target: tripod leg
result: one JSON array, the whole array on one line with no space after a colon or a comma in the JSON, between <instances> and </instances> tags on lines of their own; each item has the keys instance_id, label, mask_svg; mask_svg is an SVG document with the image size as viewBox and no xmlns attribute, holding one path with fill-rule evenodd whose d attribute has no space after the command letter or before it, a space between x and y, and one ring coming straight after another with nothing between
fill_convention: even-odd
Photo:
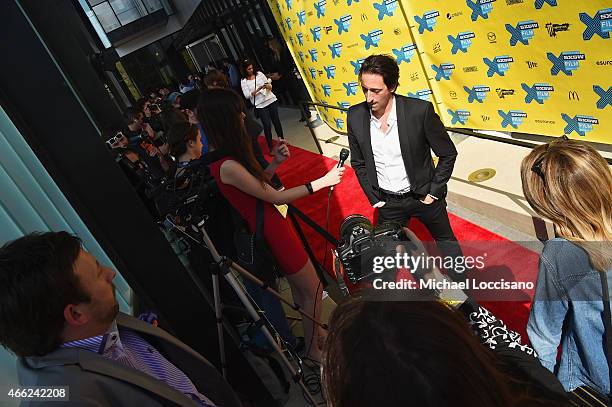
<instances>
[{"instance_id":1,"label":"tripod leg","mask_svg":"<svg viewBox=\"0 0 612 407\"><path fill-rule=\"evenodd\" d=\"M301 374L297 372L282 350L278 345L274 338L268 329L264 324L261 328L264 334L270 343L290 372L294 382L299 383L300 386L312 405L318 405L318 403L313 397L304 383ZM261 318L256 310L245 294L235 276L230 273L224 273L225 278L237 295L254 322L258 322ZM233 263L230 267L234 269L235 265Z\"/></svg>"},{"instance_id":2,"label":"tripod leg","mask_svg":"<svg viewBox=\"0 0 612 407\"><path fill-rule=\"evenodd\" d=\"M220 299L219 282L219 266L216 264L212 264L212 282L214 302L216 322L217 326L219 349L220 353L221 369L223 377L227 379L226 364L225 352L224 347L224 341L222 319L222 307Z\"/></svg>"}]
</instances>

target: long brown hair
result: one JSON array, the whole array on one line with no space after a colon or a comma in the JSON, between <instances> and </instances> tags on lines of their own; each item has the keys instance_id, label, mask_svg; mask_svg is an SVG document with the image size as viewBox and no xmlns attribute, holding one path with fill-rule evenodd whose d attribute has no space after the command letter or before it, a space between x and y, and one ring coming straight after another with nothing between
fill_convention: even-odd
<instances>
[{"instance_id":1,"label":"long brown hair","mask_svg":"<svg viewBox=\"0 0 612 407\"><path fill-rule=\"evenodd\" d=\"M247 112L242 98L236 92L230 89L216 88L204 91L199 99L197 107L197 116L206 136L210 146L221 153L231 157L242 165L256 178L263 183L267 180L263 169L256 159L253 152L252 140L247 133L244 123L243 116Z\"/></svg>"},{"instance_id":2,"label":"long brown hair","mask_svg":"<svg viewBox=\"0 0 612 407\"><path fill-rule=\"evenodd\" d=\"M607 271L612 265L611 253L612 227L612 175L606 161L592 146L579 141L563 139L536 147L523 160L521 166L521 176L523 191L528 202L537 214L552 221L558 236L571 241L584 248L588 254L594 268L600 271Z\"/></svg>"},{"instance_id":3,"label":"long brown hair","mask_svg":"<svg viewBox=\"0 0 612 407\"><path fill-rule=\"evenodd\" d=\"M490 350L483 345L471 330L464 316L437 301L368 301L349 297L334 310L330 320L330 329L326 342L322 364L322 381L329 405L333 407L348 407L443 406L449 405L474 406L560 405L557 396L523 381L505 372L504 366Z\"/></svg>"}]
</instances>

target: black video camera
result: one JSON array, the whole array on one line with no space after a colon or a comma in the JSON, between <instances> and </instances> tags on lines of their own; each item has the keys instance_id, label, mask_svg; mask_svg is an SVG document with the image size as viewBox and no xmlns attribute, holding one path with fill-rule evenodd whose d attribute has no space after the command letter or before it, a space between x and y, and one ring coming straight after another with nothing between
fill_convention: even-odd
<instances>
[{"instance_id":1,"label":"black video camera","mask_svg":"<svg viewBox=\"0 0 612 407\"><path fill-rule=\"evenodd\" d=\"M375 257L382 256L395 256L397 246L410 240L399 223L386 223L375 228L367 218L361 215L354 214L345 218L340 227L340 242L335 252L337 262L336 273L341 289L348 295L348 290L344 283L345 278L354 285L371 281L377 275L373 270L372 265Z\"/></svg>"}]
</instances>

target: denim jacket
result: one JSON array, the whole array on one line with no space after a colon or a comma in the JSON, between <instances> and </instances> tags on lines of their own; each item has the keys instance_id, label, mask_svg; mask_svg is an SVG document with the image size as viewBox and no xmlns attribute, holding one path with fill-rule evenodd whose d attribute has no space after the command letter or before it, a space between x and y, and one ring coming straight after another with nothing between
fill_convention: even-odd
<instances>
[{"instance_id":1,"label":"denim jacket","mask_svg":"<svg viewBox=\"0 0 612 407\"><path fill-rule=\"evenodd\" d=\"M587 251L565 239L555 238L547 242L540 257L536 290L527 328L528 336L542 364L548 369L556 374L566 391L571 391L585 384L605 394L610 394L610 387L604 334L602 288L599 273L591 267ZM557 347L561 344L561 359L557 362ZM612 287L611 273L608 271L608 287Z\"/></svg>"}]
</instances>

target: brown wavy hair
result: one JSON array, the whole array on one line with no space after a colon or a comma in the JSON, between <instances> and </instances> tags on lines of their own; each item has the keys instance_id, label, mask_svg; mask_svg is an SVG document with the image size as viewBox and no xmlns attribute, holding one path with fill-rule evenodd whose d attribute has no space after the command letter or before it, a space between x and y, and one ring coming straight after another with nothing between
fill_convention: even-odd
<instances>
[{"instance_id":1,"label":"brown wavy hair","mask_svg":"<svg viewBox=\"0 0 612 407\"><path fill-rule=\"evenodd\" d=\"M357 298L348 298L334 310L330 319L330 330L326 341L322 363L322 383L330 407L460 406L553 406L566 405L554 393L535 385L520 372L504 365L491 350L484 346L470 328L464 316L437 301L368 301Z\"/></svg>"},{"instance_id":2,"label":"brown wavy hair","mask_svg":"<svg viewBox=\"0 0 612 407\"><path fill-rule=\"evenodd\" d=\"M197 108L197 116L211 147L223 154L231 157L242 165L256 178L263 184L267 179L263 169L254 156L252 142L245 128L243 117L246 113L246 107L241 97L232 89L217 88L204 91L199 100Z\"/></svg>"},{"instance_id":3,"label":"brown wavy hair","mask_svg":"<svg viewBox=\"0 0 612 407\"><path fill-rule=\"evenodd\" d=\"M524 195L530 205L537 214L553 222L557 236L571 241L580 246L587 252L594 268L600 271L608 271L612 265L612 175L608 163L593 147L583 142L563 138L534 148L523 160L521 166L521 178Z\"/></svg>"}]
</instances>

